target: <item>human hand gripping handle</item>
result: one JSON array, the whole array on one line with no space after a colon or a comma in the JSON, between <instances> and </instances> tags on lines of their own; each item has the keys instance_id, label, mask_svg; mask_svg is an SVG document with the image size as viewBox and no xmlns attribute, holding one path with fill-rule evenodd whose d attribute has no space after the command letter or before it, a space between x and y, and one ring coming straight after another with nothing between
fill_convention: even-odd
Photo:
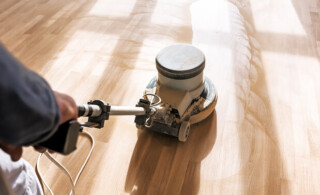
<instances>
[{"instance_id":1,"label":"human hand gripping handle","mask_svg":"<svg viewBox=\"0 0 320 195\"><path fill-rule=\"evenodd\" d=\"M54 92L59 108L60 112L60 124L59 128L54 135L47 140L34 147L38 152L44 152L48 149L54 151L64 154L68 154L75 150L75 147L80 128L79 124L76 120L78 116L78 110L76 104L73 99L69 96L58 92ZM10 145L0 141L0 148L10 155L12 160L15 161L19 160L21 158L23 150L21 146Z\"/></svg>"},{"instance_id":2,"label":"human hand gripping handle","mask_svg":"<svg viewBox=\"0 0 320 195\"><path fill-rule=\"evenodd\" d=\"M65 94L60 93L55 91L54 93L56 97L57 102L60 110L60 124L62 124L66 122L67 121L74 119L76 120L78 117L78 111L77 106L73 98Z\"/></svg>"},{"instance_id":3,"label":"human hand gripping handle","mask_svg":"<svg viewBox=\"0 0 320 195\"><path fill-rule=\"evenodd\" d=\"M75 101L68 95L57 92L55 92L56 99L58 103L60 110L60 125L58 129L54 135L47 140L39 144L34 148L41 152L45 151L44 148L63 154L68 154L75 150L78 136L80 129L80 124L76 120L78 116L78 110Z\"/></svg>"}]
</instances>

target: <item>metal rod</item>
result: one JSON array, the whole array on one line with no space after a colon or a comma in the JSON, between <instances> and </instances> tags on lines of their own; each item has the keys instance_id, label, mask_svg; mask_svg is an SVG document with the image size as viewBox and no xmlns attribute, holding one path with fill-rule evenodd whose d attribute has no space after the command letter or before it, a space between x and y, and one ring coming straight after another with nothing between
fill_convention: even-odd
<instances>
[{"instance_id":1,"label":"metal rod","mask_svg":"<svg viewBox=\"0 0 320 195\"><path fill-rule=\"evenodd\" d=\"M143 107L125 106L111 106L110 110L109 115L145 115L146 113L145 109ZM87 117L95 117L101 115L101 108L97 105L84 104L82 105L77 105L78 109L78 116Z\"/></svg>"},{"instance_id":2,"label":"metal rod","mask_svg":"<svg viewBox=\"0 0 320 195\"><path fill-rule=\"evenodd\" d=\"M109 115L145 115L146 113L145 109L142 107L126 106L111 106Z\"/></svg>"},{"instance_id":3,"label":"metal rod","mask_svg":"<svg viewBox=\"0 0 320 195\"><path fill-rule=\"evenodd\" d=\"M90 117L95 117L101 115L101 108L97 105L81 104L83 105L77 105L78 111L78 116L87 117L87 116Z\"/></svg>"}]
</instances>

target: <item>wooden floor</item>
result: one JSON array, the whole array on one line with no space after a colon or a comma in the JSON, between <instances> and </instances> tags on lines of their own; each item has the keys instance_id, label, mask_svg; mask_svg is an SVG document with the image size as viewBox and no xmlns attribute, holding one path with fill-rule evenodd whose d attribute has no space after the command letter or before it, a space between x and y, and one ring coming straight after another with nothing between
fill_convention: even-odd
<instances>
[{"instance_id":1,"label":"wooden floor","mask_svg":"<svg viewBox=\"0 0 320 195\"><path fill-rule=\"evenodd\" d=\"M219 96L216 112L203 122L192 126L189 141L180 144L176 139L136 129L133 116L111 117L102 130L87 129L95 137L96 144L93 154L76 187L77 194L320 194L320 57L320 2L316 0L241 0L237 1L217 0L134 0L0 0L0 41L25 65L46 78L54 89L69 94L80 104L92 99L101 99L113 105L135 105L149 80L157 74L154 61L155 56L163 47L177 43L190 43L204 51L207 60L205 74L211 78L216 86ZM67 179L56 166L43 157L40 167L55 194L68 194L70 187ZM70 170L72 177L76 175L89 150L90 140L81 136L76 152L68 156L54 155ZM38 155L32 148L25 148L24 157L34 166Z\"/></svg>"}]
</instances>

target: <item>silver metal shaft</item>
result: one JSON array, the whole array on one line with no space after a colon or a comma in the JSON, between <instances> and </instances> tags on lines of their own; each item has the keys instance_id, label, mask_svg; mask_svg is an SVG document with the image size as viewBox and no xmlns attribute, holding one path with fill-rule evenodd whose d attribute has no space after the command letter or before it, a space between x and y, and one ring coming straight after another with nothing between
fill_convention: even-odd
<instances>
[{"instance_id":1,"label":"silver metal shaft","mask_svg":"<svg viewBox=\"0 0 320 195\"><path fill-rule=\"evenodd\" d=\"M77 105L79 117L93 117L100 116L102 111L101 112L101 108L97 105L87 104L81 104Z\"/></svg>"},{"instance_id":2,"label":"silver metal shaft","mask_svg":"<svg viewBox=\"0 0 320 195\"><path fill-rule=\"evenodd\" d=\"M110 109L109 115L143 115L147 113L143 107L127 106L111 106ZM100 116L102 112L101 113L101 109L98 105L84 104L82 105L77 105L79 113L79 116L86 117L93 117Z\"/></svg>"},{"instance_id":3,"label":"silver metal shaft","mask_svg":"<svg viewBox=\"0 0 320 195\"><path fill-rule=\"evenodd\" d=\"M146 112L144 108L142 107L126 106L111 106L109 115L142 115L146 114Z\"/></svg>"}]
</instances>

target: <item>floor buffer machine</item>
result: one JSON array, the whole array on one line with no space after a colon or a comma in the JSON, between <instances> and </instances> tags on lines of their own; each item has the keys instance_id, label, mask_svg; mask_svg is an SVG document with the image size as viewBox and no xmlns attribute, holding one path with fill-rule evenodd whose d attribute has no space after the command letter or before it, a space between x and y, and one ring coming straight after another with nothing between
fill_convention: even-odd
<instances>
[{"instance_id":1,"label":"floor buffer machine","mask_svg":"<svg viewBox=\"0 0 320 195\"><path fill-rule=\"evenodd\" d=\"M156 67L158 71L158 75L151 79L147 85L142 97L138 102L136 106L112 106L102 100L94 100L82 105L78 105L78 117L88 117L88 121L80 124L76 121L69 121L61 125L55 134L48 140L39 144L39 145L63 154L68 154L75 150L79 133L83 127L96 128L104 128L104 121L109 119L109 116L118 115L135 115L135 121L137 128L177 137L179 141L185 142L189 135L190 125L197 123L205 119L214 111L218 96L215 88L210 78L204 75L203 71L205 67L205 56L199 49L191 45L182 44L178 44L167 47L160 51L156 58Z\"/></svg>"}]
</instances>

